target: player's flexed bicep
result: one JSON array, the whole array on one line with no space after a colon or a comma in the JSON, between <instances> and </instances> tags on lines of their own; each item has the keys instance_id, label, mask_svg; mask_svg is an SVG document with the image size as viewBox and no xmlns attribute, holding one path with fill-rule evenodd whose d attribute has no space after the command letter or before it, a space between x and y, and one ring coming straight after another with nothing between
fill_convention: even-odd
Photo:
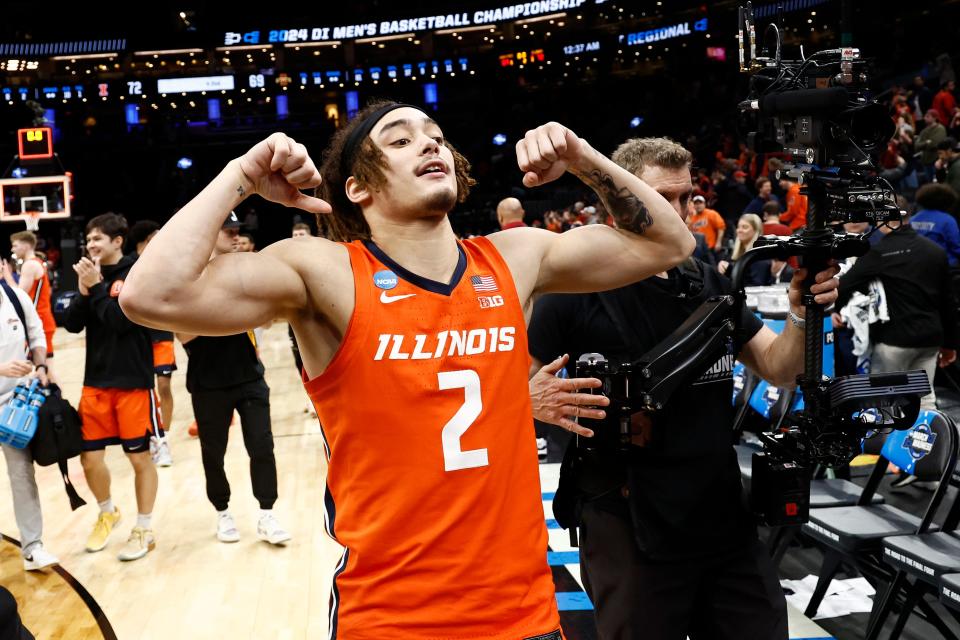
<instances>
[{"instance_id":1,"label":"player's flexed bicep","mask_svg":"<svg viewBox=\"0 0 960 640\"><path fill-rule=\"evenodd\" d=\"M289 314L307 303L306 286L296 267L274 251L266 250L256 255L223 254L211 260L221 227L231 210L254 192L274 202L316 213L330 212L330 207L324 202L301 191L319 186L321 178L305 147L286 135L277 133L256 145L241 157L231 161L213 181L165 224L148 246L129 274L120 297L120 304L128 317L140 324L182 332L209 335L220 335L248 329L270 319Z\"/></svg>"},{"instance_id":2,"label":"player's flexed bicep","mask_svg":"<svg viewBox=\"0 0 960 640\"><path fill-rule=\"evenodd\" d=\"M594 149L582 138L558 123L549 123L528 132L517 145L517 158L526 187L540 186L556 179L566 172L572 173L595 191L617 223L617 229L601 225L593 225L558 234L530 229L510 229L490 237L510 265L522 297L524 289L529 289L529 294L540 292L582 292L606 290L626 285L677 265L693 252L695 242L684 222L665 199L641 179L620 167ZM535 275L532 287L524 286Z\"/></svg>"}]
</instances>

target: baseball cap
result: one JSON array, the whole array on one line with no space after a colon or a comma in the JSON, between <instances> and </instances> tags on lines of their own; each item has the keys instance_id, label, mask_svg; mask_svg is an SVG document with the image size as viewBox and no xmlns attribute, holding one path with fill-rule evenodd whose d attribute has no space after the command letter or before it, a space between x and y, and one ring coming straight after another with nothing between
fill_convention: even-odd
<instances>
[{"instance_id":1,"label":"baseball cap","mask_svg":"<svg viewBox=\"0 0 960 640\"><path fill-rule=\"evenodd\" d=\"M745 178L747 175L744 171L740 170L736 170L733 174L735 178Z\"/></svg>"},{"instance_id":2,"label":"baseball cap","mask_svg":"<svg viewBox=\"0 0 960 640\"><path fill-rule=\"evenodd\" d=\"M705 199L703 195L696 195L691 199L695 202L705 202Z\"/></svg>"},{"instance_id":3,"label":"baseball cap","mask_svg":"<svg viewBox=\"0 0 960 640\"><path fill-rule=\"evenodd\" d=\"M241 223L238 218L235 212L231 211L229 215L224 222L222 226L223 229L237 229L241 227Z\"/></svg>"}]
</instances>

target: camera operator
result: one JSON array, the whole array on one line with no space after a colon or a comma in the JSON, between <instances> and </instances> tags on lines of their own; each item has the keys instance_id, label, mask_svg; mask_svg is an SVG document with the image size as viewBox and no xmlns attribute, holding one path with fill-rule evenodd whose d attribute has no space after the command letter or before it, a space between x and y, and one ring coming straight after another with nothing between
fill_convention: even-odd
<instances>
[{"instance_id":1,"label":"camera operator","mask_svg":"<svg viewBox=\"0 0 960 640\"><path fill-rule=\"evenodd\" d=\"M633 414L634 435L627 454L596 448L596 457L567 450L553 511L563 526L579 525L583 583L593 602L601 639L643 638L647 640L787 638L786 606L774 567L756 534L754 518L746 511L735 452L731 445L733 355L723 357L698 380L679 389L660 412ZM708 297L732 292L730 282L710 266L691 259L680 268L603 294L546 295L536 304L529 327L530 352L534 360L530 388L535 418L590 437L593 431L573 421L579 417L601 417L601 411L588 405L606 405L607 401L575 390L600 385L599 381L562 380L551 376L565 361L563 357L538 370L539 365L563 354L601 353L613 362L633 361L670 334ZM803 308L800 303L804 269L799 269L790 287L791 320L779 337L746 309L741 319L739 359L758 374L777 385L791 385L802 370L804 357ZM614 161L652 185L683 217L691 203L690 152L664 137L626 141L613 155ZM818 273L812 291L824 306L836 300L836 267ZM616 425L592 422L593 429L616 429Z\"/></svg>"}]
</instances>

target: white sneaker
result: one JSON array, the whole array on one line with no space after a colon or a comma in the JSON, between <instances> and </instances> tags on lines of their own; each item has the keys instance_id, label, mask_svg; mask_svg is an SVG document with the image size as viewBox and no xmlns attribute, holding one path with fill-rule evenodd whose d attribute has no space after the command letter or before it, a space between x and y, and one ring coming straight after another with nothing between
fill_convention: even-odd
<instances>
[{"instance_id":1,"label":"white sneaker","mask_svg":"<svg viewBox=\"0 0 960 640\"><path fill-rule=\"evenodd\" d=\"M24 558L24 568L28 571L36 571L44 569L52 565L59 564L58 558L45 550L41 543L33 546L29 555Z\"/></svg>"},{"instance_id":2,"label":"white sneaker","mask_svg":"<svg viewBox=\"0 0 960 640\"><path fill-rule=\"evenodd\" d=\"M158 439L155 437L151 437L151 448L152 458L156 466L161 467L170 467L172 464L172 458L169 445L166 438ZM153 451L153 440L158 440L155 453Z\"/></svg>"},{"instance_id":3,"label":"white sneaker","mask_svg":"<svg viewBox=\"0 0 960 640\"><path fill-rule=\"evenodd\" d=\"M262 540L266 541L274 545L283 545L291 539L291 535L285 530L281 526L276 518L271 514L267 514L260 517L258 521L257 528L258 537Z\"/></svg>"},{"instance_id":4,"label":"white sneaker","mask_svg":"<svg viewBox=\"0 0 960 640\"><path fill-rule=\"evenodd\" d=\"M221 542L228 543L238 542L240 538L239 532L236 527L233 516L228 512L218 514L217 531L217 537Z\"/></svg>"}]
</instances>

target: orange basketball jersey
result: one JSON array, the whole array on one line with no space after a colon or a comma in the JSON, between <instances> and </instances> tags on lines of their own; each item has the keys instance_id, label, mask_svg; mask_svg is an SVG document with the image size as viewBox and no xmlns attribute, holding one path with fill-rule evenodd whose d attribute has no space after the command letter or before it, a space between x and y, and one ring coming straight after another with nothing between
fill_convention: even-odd
<instances>
[{"instance_id":1,"label":"orange basketball jersey","mask_svg":"<svg viewBox=\"0 0 960 640\"><path fill-rule=\"evenodd\" d=\"M28 294L33 302L44 327L44 331L54 331L57 327L53 316L51 304L51 287L47 271L46 264L40 258L34 257L33 259L41 264L43 274L41 278L35 279Z\"/></svg>"},{"instance_id":2,"label":"orange basketball jersey","mask_svg":"<svg viewBox=\"0 0 960 640\"><path fill-rule=\"evenodd\" d=\"M325 500L327 532L345 547L331 590L330 638L487 639L559 638L559 621L551 573L546 561L547 541L527 380L529 364L524 318L508 267L488 239L479 238L461 242L459 264L449 285L428 280L399 267L372 242L346 243L354 275L356 306L340 349L323 374L305 384L321 422L329 465Z\"/></svg>"}]
</instances>

